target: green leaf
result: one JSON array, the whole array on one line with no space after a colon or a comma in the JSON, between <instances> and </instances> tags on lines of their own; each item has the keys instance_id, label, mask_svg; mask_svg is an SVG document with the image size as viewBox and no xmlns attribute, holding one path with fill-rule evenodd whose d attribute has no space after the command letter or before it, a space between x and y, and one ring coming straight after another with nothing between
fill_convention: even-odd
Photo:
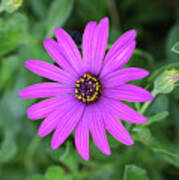
<instances>
[{"instance_id":1,"label":"green leaf","mask_svg":"<svg viewBox=\"0 0 179 180\"><path fill-rule=\"evenodd\" d=\"M61 167L57 166L52 166L48 168L46 173L45 174L46 179L49 180L59 180L65 176L65 172L64 171Z\"/></svg>"},{"instance_id":2,"label":"green leaf","mask_svg":"<svg viewBox=\"0 0 179 180\"><path fill-rule=\"evenodd\" d=\"M0 90L6 83L7 85L7 81L12 77L15 70L17 69L19 62L18 56L9 56L9 57L2 60L2 64L0 68Z\"/></svg>"},{"instance_id":3,"label":"green leaf","mask_svg":"<svg viewBox=\"0 0 179 180\"><path fill-rule=\"evenodd\" d=\"M166 52L167 58L169 62L178 62L179 56L178 54L172 52L171 50L173 46L176 42L179 42L179 35L178 37L179 31L179 23L178 23L174 25L169 32L168 36L166 40Z\"/></svg>"},{"instance_id":4,"label":"green leaf","mask_svg":"<svg viewBox=\"0 0 179 180\"><path fill-rule=\"evenodd\" d=\"M26 179L29 180L48 180L46 178L41 175L36 175L34 176Z\"/></svg>"},{"instance_id":5,"label":"green leaf","mask_svg":"<svg viewBox=\"0 0 179 180\"><path fill-rule=\"evenodd\" d=\"M10 161L13 158L17 151L17 147L15 143L14 133L10 132L12 131L6 130L5 132L5 136L0 149L0 164Z\"/></svg>"},{"instance_id":6,"label":"green leaf","mask_svg":"<svg viewBox=\"0 0 179 180\"><path fill-rule=\"evenodd\" d=\"M175 154L166 150L166 149L153 148L153 151L161 156L162 158L163 159L167 162L177 167L178 169L179 167L179 154Z\"/></svg>"},{"instance_id":7,"label":"green leaf","mask_svg":"<svg viewBox=\"0 0 179 180\"><path fill-rule=\"evenodd\" d=\"M35 0L31 0L30 2L33 10L36 15L40 18L42 18L40 19L46 18L46 14L47 10L46 5L44 2L44 0L37 0L39 1Z\"/></svg>"},{"instance_id":8,"label":"green leaf","mask_svg":"<svg viewBox=\"0 0 179 180\"><path fill-rule=\"evenodd\" d=\"M179 63L173 63L163 66L152 73L153 74L149 77L148 81L149 79L149 82L151 82L155 80L161 73L167 70L169 70L174 69L179 70Z\"/></svg>"},{"instance_id":9,"label":"green leaf","mask_svg":"<svg viewBox=\"0 0 179 180\"><path fill-rule=\"evenodd\" d=\"M172 48L171 51L173 51L175 53L179 54L179 42L176 42Z\"/></svg>"},{"instance_id":10,"label":"green leaf","mask_svg":"<svg viewBox=\"0 0 179 180\"><path fill-rule=\"evenodd\" d=\"M49 12L45 21L47 32L46 36L49 37L53 36L53 32L55 28L63 26L68 17L69 17L72 10L74 0L54 0L51 4L50 9L49 7Z\"/></svg>"},{"instance_id":11,"label":"green leaf","mask_svg":"<svg viewBox=\"0 0 179 180\"><path fill-rule=\"evenodd\" d=\"M60 159L60 162L64 163L68 169L72 172L76 172L78 168L78 165L77 160L75 156L76 150L75 152L71 145L69 141L67 144L67 146L65 152L59 159Z\"/></svg>"},{"instance_id":12,"label":"green leaf","mask_svg":"<svg viewBox=\"0 0 179 180\"><path fill-rule=\"evenodd\" d=\"M8 18L4 19L0 18L0 52L0 56L4 55L9 52L16 48L20 43L24 42L26 29L27 21L26 17L23 15L19 13L17 13L12 16Z\"/></svg>"},{"instance_id":13,"label":"green leaf","mask_svg":"<svg viewBox=\"0 0 179 180\"><path fill-rule=\"evenodd\" d=\"M166 111L167 111L169 107L169 97L165 94L161 94L161 95L159 94L155 99L148 110L147 111L148 114L153 114L151 115L156 114L159 112Z\"/></svg>"},{"instance_id":14,"label":"green leaf","mask_svg":"<svg viewBox=\"0 0 179 180\"><path fill-rule=\"evenodd\" d=\"M148 126L153 123L157 122L165 118L169 115L169 112L167 111L164 111L160 112L157 114L148 118L148 122L140 126L144 127Z\"/></svg>"},{"instance_id":15,"label":"green leaf","mask_svg":"<svg viewBox=\"0 0 179 180\"><path fill-rule=\"evenodd\" d=\"M67 147L62 147L55 150L52 150L50 146L49 145L48 143L48 147L47 152L51 159L53 159L55 161L59 161L61 156L64 156L67 152L67 150L68 152Z\"/></svg>"},{"instance_id":16,"label":"green leaf","mask_svg":"<svg viewBox=\"0 0 179 180\"><path fill-rule=\"evenodd\" d=\"M125 168L124 173L123 180L149 180L149 178L147 176L146 170L143 169L135 165L126 165Z\"/></svg>"},{"instance_id":17,"label":"green leaf","mask_svg":"<svg viewBox=\"0 0 179 180\"><path fill-rule=\"evenodd\" d=\"M107 164L103 163L102 167L101 165L99 169L94 167L96 166L95 165L93 166L95 170L90 172L89 170L89 174L85 174L87 175L83 177L83 176L82 172L80 175L82 176L80 179L80 177L77 179L93 180L115 180L120 179L119 176L119 171L115 166L115 165L111 163L109 164Z\"/></svg>"},{"instance_id":18,"label":"green leaf","mask_svg":"<svg viewBox=\"0 0 179 180\"><path fill-rule=\"evenodd\" d=\"M150 129L146 128L138 127L132 129L133 133L132 136L134 139L143 143L148 143L150 141L151 137L151 133Z\"/></svg>"},{"instance_id":19,"label":"green leaf","mask_svg":"<svg viewBox=\"0 0 179 180\"><path fill-rule=\"evenodd\" d=\"M93 20L99 20L106 15L107 7L107 0L97 0L99 1L94 0L86 1L82 0L78 0L77 3L78 10L77 12L82 19L87 22ZM84 13L84 9L85 11L85 16Z\"/></svg>"},{"instance_id":20,"label":"green leaf","mask_svg":"<svg viewBox=\"0 0 179 180\"><path fill-rule=\"evenodd\" d=\"M21 0L2 0L0 6L0 12L1 12L5 11L9 13L13 13L15 11L22 5L23 1Z\"/></svg>"}]
</instances>

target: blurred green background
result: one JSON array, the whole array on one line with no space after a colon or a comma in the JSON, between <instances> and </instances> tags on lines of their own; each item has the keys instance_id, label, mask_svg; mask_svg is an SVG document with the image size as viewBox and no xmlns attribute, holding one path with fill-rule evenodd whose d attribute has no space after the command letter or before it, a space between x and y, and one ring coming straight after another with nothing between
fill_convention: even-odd
<instances>
[{"instance_id":1,"label":"blurred green background","mask_svg":"<svg viewBox=\"0 0 179 180\"><path fill-rule=\"evenodd\" d=\"M172 180L179 179L179 87L174 87L170 84L171 89L170 92L160 91L153 102L143 112L149 119L149 123L144 125L132 125L125 123L126 128L130 131L135 141L135 145L131 147L127 147L116 141L110 136L108 137L112 152L112 156L105 156L98 150L92 141L90 145L91 159L87 162L80 158L75 149L72 134L68 140L57 150L53 152L50 148L50 143L51 135L40 140L37 136L37 132L40 122L29 120L26 115L26 109L32 104L38 101L34 99L21 99L17 97L17 93L23 88L29 85L46 80L35 75L24 68L23 64L26 59L39 59L53 63L53 61L44 50L42 42L46 37L53 37L53 31L55 27L62 27L70 33L80 46L80 38L87 23L92 20L99 21L102 17L107 16L110 18L110 29L109 46L124 32L131 28L136 29L138 33L137 40L137 48L127 66L131 66L142 67L150 71L150 76L134 83L151 90L156 88L157 78L165 78L161 74L167 77L167 72L171 70L179 71L179 33L179 1L175 0L1 0L0 3L0 180L71 180L75 179L100 180L145 180L149 179L154 180ZM138 103L134 104L128 104L140 112L142 106Z\"/></svg>"}]
</instances>

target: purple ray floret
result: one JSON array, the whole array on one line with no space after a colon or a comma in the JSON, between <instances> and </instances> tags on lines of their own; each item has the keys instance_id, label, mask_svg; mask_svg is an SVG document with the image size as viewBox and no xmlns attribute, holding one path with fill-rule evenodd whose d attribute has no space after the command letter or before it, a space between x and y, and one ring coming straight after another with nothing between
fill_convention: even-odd
<instances>
[{"instance_id":1,"label":"purple ray floret","mask_svg":"<svg viewBox=\"0 0 179 180\"><path fill-rule=\"evenodd\" d=\"M108 18L103 18L98 24L95 22L89 22L85 28L82 40L82 55L74 42L68 33L61 28L54 29L57 41L49 38L45 39L43 44L46 50L51 57L60 67L38 60L28 60L24 63L26 68L35 73L54 82L39 83L25 88L17 95L22 98L48 98L37 103L28 108L27 113L29 118L35 120L44 118L40 126L38 133L39 137L43 137L54 131L51 144L52 149L56 149L66 140L73 130L76 131L74 135L76 148L81 157L86 160L89 160L89 135L91 135L97 147L106 155L110 155L111 153L106 134L106 130L115 138L122 143L128 146L135 144L130 135L124 127L120 120L132 123L145 123L148 119L120 101L137 102L143 102L152 101L153 97L151 93L144 89L135 85L127 84L129 81L136 80L143 78L149 74L146 70L134 67L122 68L129 60L132 55L136 45L135 40L136 34L136 30L130 30L122 35L113 45L106 54L106 52L109 30L109 22Z\"/></svg>"}]
</instances>

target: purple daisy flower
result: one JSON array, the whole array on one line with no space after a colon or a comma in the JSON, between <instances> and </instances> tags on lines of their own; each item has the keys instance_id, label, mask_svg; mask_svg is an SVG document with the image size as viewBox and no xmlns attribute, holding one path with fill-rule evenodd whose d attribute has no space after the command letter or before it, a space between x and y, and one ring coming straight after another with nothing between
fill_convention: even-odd
<instances>
[{"instance_id":1,"label":"purple daisy flower","mask_svg":"<svg viewBox=\"0 0 179 180\"><path fill-rule=\"evenodd\" d=\"M136 30L130 30L121 36L113 45L105 56L107 46L109 27L109 22L108 18L103 18L98 25L96 22L89 22L85 29L82 40L82 57L77 47L72 39L63 29L58 28L54 31L58 42L49 38L44 40L44 46L47 52L52 58L61 68L43 61L37 60L28 60L24 63L26 68L40 76L47 78L56 82L39 83L23 89L18 95L22 98L42 98L51 97L33 105L27 110L28 118L35 120L45 118L41 124L38 133L39 137L43 137L54 131L51 143L51 149L57 149L75 129L75 142L78 153L86 160L89 160L89 133L90 133L97 147L105 154L110 155L110 150L105 130L107 130L112 136L125 145L130 146L134 143L130 135L124 127L117 117L127 122L134 123L144 123L148 120L144 116L140 114L121 102L121 101L136 102L142 102L151 101L153 98L152 94L140 87L126 83L130 81L143 78L149 74L145 69L131 67L123 69L123 67L129 60L135 48L135 44Z\"/></svg>"}]
</instances>

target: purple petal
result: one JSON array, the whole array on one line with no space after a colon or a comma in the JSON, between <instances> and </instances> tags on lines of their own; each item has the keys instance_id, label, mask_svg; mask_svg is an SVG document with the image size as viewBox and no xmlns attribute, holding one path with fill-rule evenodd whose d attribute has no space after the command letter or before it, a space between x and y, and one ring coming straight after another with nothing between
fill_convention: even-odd
<instances>
[{"instance_id":1,"label":"purple petal","mask_svg":"<svg viewBox=\"0 0 179 180\"><path fill-rule=\"evenodd\" d=\"M109 97L115 99L117 99L132 102L143 102L152 101L153 99L153 95L151 93L144 89L134 85L127 84L123 84L118 87L114 88L110 88L104 89L103 94L104 96Z\"/></svg>"},{"instance_id":2,"label":"purple petal","mask_svg":"<svg viewBox=\"0 0 179 180\"><path fill-rule=\"evenodd\" d=\"M77 101L72 98L70 99L72 100L67 102L69 103L64 103L64 104L60 106L61 107L57 109L51 113L49 115L41 124L39 129L38 132L39 137L43 137L47 135L56 128L59 126L57 125L61 125L61 121L65 119L64 118L68 113L68 116L73 114L74 112L74 107L79 105L77 103Z\"/></svg>"},{"instance_id":3,"label":"purple petal","mask_svg":"<svg viewBox=\"0 0 179 180\"><path fill-rule=\"evenodd\" d=\"M120 37L112 46L108 52L105 58L105 60L106 62L111 60L116 53L117 55L119 50L125 46L130 43L133 42L136 36L136 31L134 30L130 30L128 31L121 36Z\"/></svg>"},{"instance_id":4,"label":"purple petal","mask_svg":"<svg viewBox=\"0 0 179 180\"><path fill-rule=\"evenodd\" d=\"M134 42L136 41L134 41L127 44L124 46L111 57L110 60L106 61L106 64L104 60L104 63L103 68L101 73L100 76L100 77L104 77L107 74L111 74L109 73L115 71L119 69L128 62L128 61L131 57L135 48L136 43Z\"/></svg>"},{"instance_id":5,"label":"purple petal","mask_svg":"<svg viewBox=\"0 0 179 180\"><path fill-rule=\"evenodd\" d=\"M77 124L82 117L85 106L85 104L81 103L80 103L76 100L73 101L77 102L76 105L71 106L71 108L70 112L66 113L64 116L59 119L58 125L55 132L54 133L51 144L52 149L55 149L59 147L66 139L70 134Z\"/></svg>"},{"instance_id":6,"label":"purple petal","mask_svg":"<svg viewBox=\"0 0 179 180\"><path fill-rule=\"evenodd\" d=\"M61 107L62 105L72 101L73 99L71 95L64 95L66 96L61 96L48 99L41 101L40 102L35 104L28 108L27 113L29 119L33 119L34 120L43 118L50 114L52 112L56 110L56 109Z\"/></svg>"},{"instance_id":7,"label":"purple petal","mask_svg":"<svg viewBox=\"0 0 179 180\"><path fill-rule=\"evenodd\" d=\"M71 74L75 75L76 77L77 75L77 74L66 57L63 54L63 48L61 51L60 47L56 41L52 39L48 38L49 39L45 39L43 43L45 48L48 53L57 64L65 70Z\"/></svg>"},{"instance_id":8,"label":"purple petal","mask_svg":"<svg viewBox=\"0 0 179 180\"><path fill-rule=\"evenodd\" d=\"M94 33L92 45L91 58L91 65L92 63L91 69L91 73L96 74L96 76L99 72L101 68L105 53L107 45L109 29L109 19L107 18L103 18L100 22L96 29Z\"/></svg>"},{"instance_id":9,"label":"purple petal","mask_svg":"<svg viewBox=\"0 0 179 180\"><path fill-rule=\"evenodd\" d=\"M39 75L40 76L56 81L62 82L65 83L74 84L76 80L76 79L66 72L55 66L46 62L45 62L38 60L27 60L24 64L26 68L35 73Z\"/></svg>"},{"instance_id":10,"label":"purple petal","mask_svg":"<svg viewBox=\"0 0 179 180\"><path fill-rule=\"evenodd\" d=\"M101 68L105 53L107 45L109 29L109 22L108 18L104 18L100 21L99 25L96 26L96 23L90 22L86 27L83 38L82 47L86 70L92 73L97 75L99 72Z\"/></svg>"},{"instance_id":11,"label":"purple petal","mask_svg":"<svg viewBox=\"0 0 179 180\"><path fill-rule=\"evenodd\" d=\"M135 49L135 44L134 40L136 36L136 31L134 30L129 30L120 37L112 46L108 52L105 58L103 68L101 73L101 77L105 75L107 73L116 69L120 68L127 63L127 62L130 58L133 52L134 47Z\"/></svg>"},{"instance_id":12,"label":"purple petal","mask_svg":"<svg viewBox=\"0 0 179 180\"><path fill-rule=\"evenodd\" d=\"M62 28L58 28L56 29L55 30L55 34L58 41L58 44L60 48L63 53L64 56L76 71L76 72L81 73L82 71L83 64L82 60L81 55L75 43L67 32L65 32Z\"/></svg>"},{"instance_id":13,"label":"purple petal","mask_svg":"<svg viewBox=\"0 0 179 180\"><path fill-rule=\"evenodd\" d=\"M104 107L106 107L111 114L113 114L119 118L127 122L134 123L145 123L147 120L144 116L135 111L131 108L124 104L116 100L109 98L107 98L103 97L101 101L101 103L102 103Z\"/></svg>"},{"instance_id":14,"label":"purple petal","mask_svg":"<svg viewBox=\"0 0 179 180\"><path fill-rule=\"evenodd\" d=\"M130 146L134 144L134 143L130 135L119 120L115 117L115 115L110 112L106 112L108 111L103 109L105 108L103 107L102 106L101 111L103 115L105 127L112 136L122 143L127 145Z\"/></svg>"},{"instance_id":15,"label":"purple petal","mask_svg":"<svg viewBox=\"0 0 179 180\"><path fill-rule=\"evenodd\" d=\"M19 97L24 98L42 98L52 96L56 96L65 94L69 93L73 93L74 88L70 86L65 85L65 84L54 83L48 82L50 83L41 83L29 86L20 91L20 93L18 95Z\"/></svg>"},{"instance_id":16,"label":"purple petal","mask_svg":"<svg viewBox=\"0 0 179 180\"><path fill-rule=\"evenodd\" d=\"M88 125L89 121L89 116L91 115L88 108L86 108L84 114L82 118L79 122L75 130L75 142L76 148L81 157L85 159L85 160L89 160L89 129Z\"/></svg>"},{"instance_id":17,"label":"purple petal","mask_svg":"<svg viewBox=\"0 0 179 180\"><path fill-rule=\"evenodd\" d=\"M116 87L120 85L130 81L139 79L143 78L149 74L148 71L145 70L140 68L125 68L127 69L123 69L113 72L101 79L104 87Z\"/></svg>"},{"instance_id":18,"label":"purple petal","mask_svg":"<svg viewBox=\"0 0 179 180\"><path fill-rule=\"evenodd\" d=\"M91 67L91 58L92 46L94 33L97 25L96 22L89 22L86 26L86 28L85 28L82 40L82 50L84 63L86 71L89 71L90 73Z\"/></svg>"},{"instance_id":19,"label":"purple petal","mask_svg":"<svg viewBox=\"0 0 179 180\"><path fill-rule=\"evenodd\" d=\"M95 104L90 107L88 105L88 108L90 108L91 114L90 112L91 117L89 125L92 137L97 147L105 154L109 155L111 154L106 135L104 124L103 118L100 111L98 110L98 106L95 106Z\"/></svg>"}]
</instances>

